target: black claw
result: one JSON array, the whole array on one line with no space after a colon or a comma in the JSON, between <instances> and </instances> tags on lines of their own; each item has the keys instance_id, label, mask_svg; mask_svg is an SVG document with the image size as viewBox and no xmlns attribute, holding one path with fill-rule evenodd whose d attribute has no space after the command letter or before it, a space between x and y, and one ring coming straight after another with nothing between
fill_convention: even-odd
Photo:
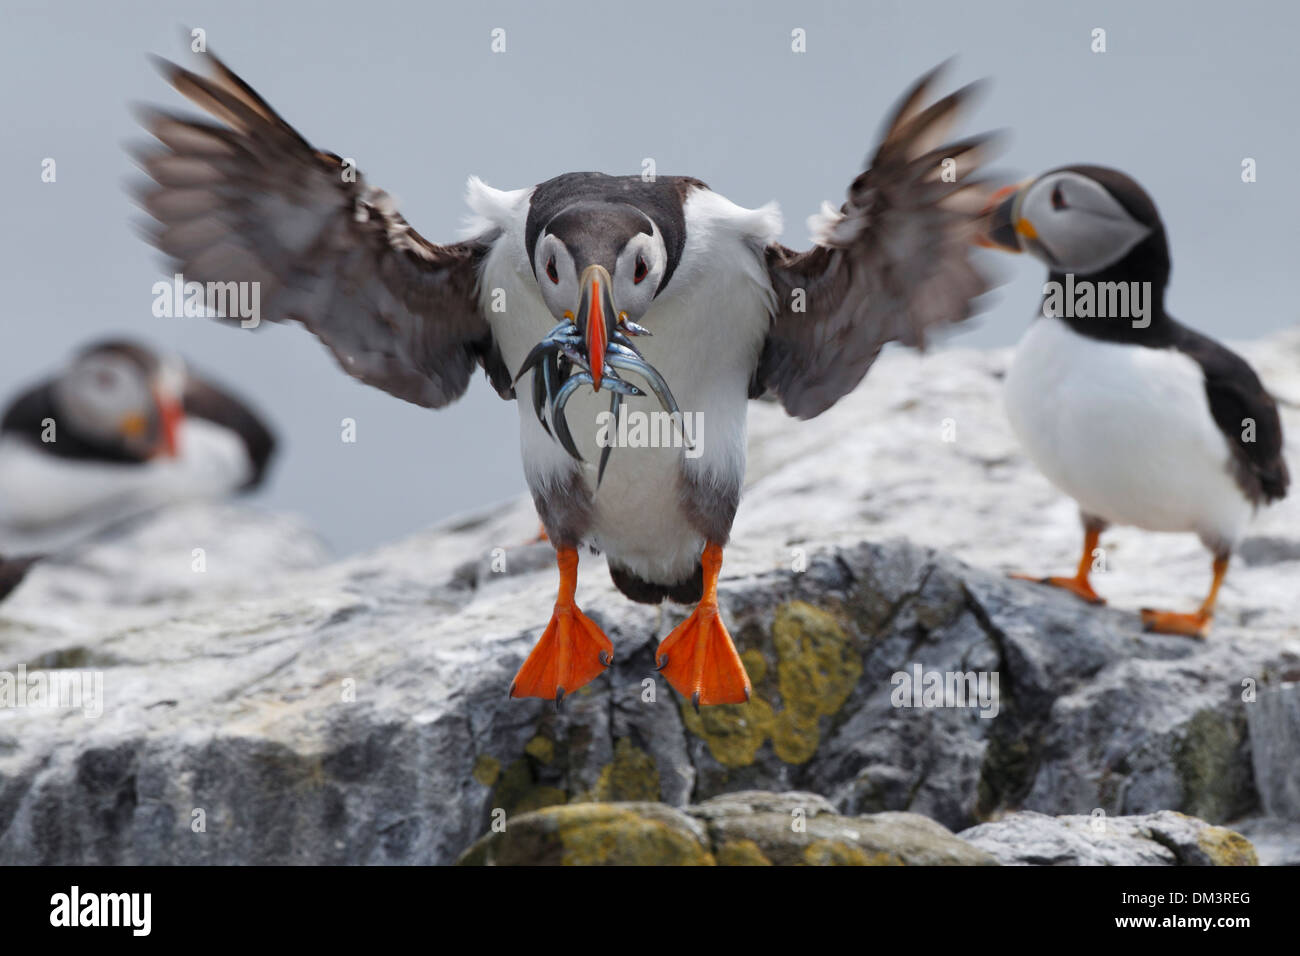
<instances>
[{"instance_id":1,"label":"black claw","mask_svg":"<svg viewBox=\"0 0 1300 956\"><path fill-rule=\"evenodd\" d=\"M693 694L691 700L693 706L697 714L700 712L700 691L696 690Z\"/></svg>"},{"instance_id":2,"label":"black claw","mask_svg":"<svg viewBox=\"0 0 1300 956\"><path fill-rule=\"evenodd\" d=\"M655 667L656 672L660 672L668 665L668 655L664 654L659 660Z\"/></svg>"},{"instance_id":3,"label":"black claw","mask_svg":"<svg viewBox=\"0 0 1300 956\"><path fill-rule=\"evenodd\" d=\"M613 656L607 652L601 650L598 655L598 658L603 666L608 667L613 663Z\"/></svg>"},{"instance_id":4,"label":"black claw","mask_svg":"<svg viewBox=\"0 0 1300 956\"><path fill-rule=\"evenodd\" d=\"M565 696L566 690L562 687L558 687L555 699L555 706L557 713L561 711L562 704Z\"/></svg>"}]
</instances>

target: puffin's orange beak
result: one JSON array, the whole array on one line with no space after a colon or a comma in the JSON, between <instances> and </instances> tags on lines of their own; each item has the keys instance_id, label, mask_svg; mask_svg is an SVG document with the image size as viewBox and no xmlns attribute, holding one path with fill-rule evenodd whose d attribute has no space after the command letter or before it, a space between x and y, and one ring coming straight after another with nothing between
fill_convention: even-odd
<instances>
[{"instance_id":1,"label":"puffin's orange beak","mask_svg":"<svg viewBox=\"0 0 1300 956\"><path fill-rule=\"evenodd\" d=\"M1031 238L1032 227L1025 221L1019 219L1016 206L1022 190L1033 180L1026 180L999 189L991 196L980 216L981 230L974 240L978 245L1006 252L1018 253L1023 251L1023 245L1020 240L1021 236Z\"/></svg>"},{"instance_id":2,"label":"puffin's orange beak","mask_svg":"<svg viewBox=\"0 0 1300 956\"><path fill-rule=\"evenodd\" d=\"M600 265L591 265L584 270L580 279L581 297L575 323L584 337L591 376L593 389L599 392L604 370L605 355L617 316L613 306L610 289L612 285L612 280L607 270Z\"/></svg>"},{"instance_id":3,"label":"puffin's orange beak","mask_svg":"<svg viewBox=\"0 0 1300 956\"><path fill-rule=\"evenodd\" d=\"M155 392L155 398L160 418L160 440L156 453L174 458L179 456L179 430L185 416L182 403L178 400Z\"/></svg>"}]
</instances>

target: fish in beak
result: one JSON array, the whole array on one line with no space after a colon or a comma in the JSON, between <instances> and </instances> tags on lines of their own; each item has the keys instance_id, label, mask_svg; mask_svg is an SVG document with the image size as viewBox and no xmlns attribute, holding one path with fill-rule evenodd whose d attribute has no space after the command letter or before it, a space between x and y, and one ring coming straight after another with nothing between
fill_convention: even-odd
<instances>
[{"instance_id":1,"label":"fish in beak","mask_svg":"<svg viewBox=\"0 0 1300 956\"><path fill-rule=\"evenodd\" d=\"M606 268L594 264L583 271L580 280L581 292L576 315L555 326L527 355L515 377L515 385L529 370L536 369L532 382L532 400L535 414L543 427L576 460L583 461L564 416L567 403L581 386L589 386L598 393L604 387L610 394L610 410L616 418L625 397L654 393L663 408L680 421L681 413L666 381L640 354L631 337L651 335L650 331L619 315L611 296L612 280ZM612 447L606 445L601 452L596 483L599 488ZM624 379L619 372L633 372L643 380L642 388Z\"/></svg>"},{"instance_id":2,"label":"fish in beak","mask_svg":"<svg viewBox=\"0 0 1300 956\"><path fill-rule=\"evenodd\" d=\"M982 230L976 238L977 245L1006 252L1020 253L1026 250L1022 239L1034 239L1038 236L1031 223L1019 217L1020 202L1026 188L1032 183L1031 179L1001 188L994 193L981 214Z\"/></svg>"}]
</instances>

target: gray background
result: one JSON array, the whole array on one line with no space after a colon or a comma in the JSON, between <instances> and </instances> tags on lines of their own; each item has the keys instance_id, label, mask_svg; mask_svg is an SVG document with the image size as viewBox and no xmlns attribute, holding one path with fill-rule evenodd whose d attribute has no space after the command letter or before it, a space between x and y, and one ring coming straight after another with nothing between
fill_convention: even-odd
<instances>
[{"instance_id":1,"label":"gray background","mask_svg":"<svg viewBox=\"0 0 1300 956\"><path fill-rule=\"evenodd\" d=\"M806 246L805 218L826 198L838 203L894 97L921 71L956 53L952 84L987 75L995 80L969 128L1010 127L1014 132L1001 168L1015 179L1062 163L1092 161L1123 168L1153 192L1171 233L1175 266L1170 309L1189 323L1225 339L1257 336L1296 322L1294 267L1300 131L1295 120L1297 7L1272 3L793 3L383 3L157 2L40 4L3 1L0 37L0 157L6 221L0 235L0 389L6 394L57 365L76 344L106 333L128 333L176 350L265 407L284 445L263 505L304 514L341 552L369 546L466 508L507 498L522 490L514 411L478 378L463 401L438 414L410 406L348 379L314 338L294 326L240 333L201 319L154 319L149 310L161 263L131 229L137 213L121 187L134 170L121 145L139 135L126 105L136 100L180 105L148 63L145 52L184 59L181 25L205 27L210 46L316 145L355 158L370 181L392 191L413 226L435 241L459 236L465 178L473 172L499 188L517 188L575 168L634 174L652 156L661 174L694 174L742 205L778 200L786 214L786 243ZM1012 282L954 344L999 345L1015 341L1034 308L1042 275L1032 263L1004 260ZM1259 182L1242 185L1239 164L1246 155L1259 161ZM1109 52L1089 52L1093 27L1107 29ZM57 184L40 182L41 158L57 159ZM339 421L358 421L358 443L341 443ZM489 52L493 27L507 29L507 53ZM807 53L790 52L793 27L807 30Z\"/></svg>"}]
</instances>

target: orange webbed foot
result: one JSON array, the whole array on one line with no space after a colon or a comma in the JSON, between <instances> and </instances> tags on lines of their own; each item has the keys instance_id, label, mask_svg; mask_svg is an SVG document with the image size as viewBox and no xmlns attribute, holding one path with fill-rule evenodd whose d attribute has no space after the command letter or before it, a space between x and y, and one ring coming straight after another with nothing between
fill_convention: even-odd
<instances>
[{"instance_id":1,"label":"orange webbed foot","mask_svg":"<svg viewBox=\"0 0 1300 956\"><path fill-rule=\"evenodd\" d=\"M1143 608L1140 613L1144 629L1151 632L1183 636L1204 640L1208 635L1212 622L1212 615L1201 611L1193 613L1184 613Z\"/></svg>"},{"instance_id":2,"label":"orange webbed foot","mask_svg":"<svg viewBox=\"0 0 1300 956\"><path fill-rule=\"evenodd\" d=\"M1087 577L1071 577L1055 576L1043 577L1020 574L1010 574L1011 579L1028 581L1051 586L1066 590L1085 601L1093 604L1104 605L1107 601L1094 591Z\"/></svg>"},{"instance_id":3,"label":"orange webbed foot","mask_svg":"<svg viewBox=\"0 0 1300 956\"><path fill-rule=\"evenodd\" d=\"M747 702L750 697L751 685L744 667L722 620L716 603L701 602L687 620L674 629L660 644L655 655L658 669L677 692L690 699L694 706Z\"/></svg>"},{"instance_id":4,"label":"orange webbed foot","mask_svg":"<svg viewBox=\"0 0 1300 956\"><path fill-rule=\"evenodd\" d=\"M657 668L677 692L690 699L697 710L702 705L709 705L747 702L750 697L751 685L744 667L721 618L716 598L717 581L722 561L722 547L710 542L705 548L701 560L704 578L703 596L692 614L660 643L655 655Z\"/></svg>"},{"instance_id":5,"label":"orange webbed foot","mask_svg":"<svg viewBox=\"0 0 1300 956\"><path fill-rule=\"evenodd\" d=\"M613 662L613 645L600 628L574 604L557 603L549 624L512 682L509 693L510 697L535 697L555 700L558 706L566 695L572 693L601 674Z\"/></svg>"},{"instance_id":6,"label":"orange webbed foot","mask_svg":"<svg viewBox=\"0 0 1300 956\"><path fill-rule=\"evenodd\" d=\"M565 697L591 681L613 662L614 651L612 643L599 627L579 609L574 601L578 559L574 548L557 549L557 561L560 573L560 588L550 622L515 677L509 691L509 697L535 697L555 700L557 708Z\"/></svg>"}]
</instances>

